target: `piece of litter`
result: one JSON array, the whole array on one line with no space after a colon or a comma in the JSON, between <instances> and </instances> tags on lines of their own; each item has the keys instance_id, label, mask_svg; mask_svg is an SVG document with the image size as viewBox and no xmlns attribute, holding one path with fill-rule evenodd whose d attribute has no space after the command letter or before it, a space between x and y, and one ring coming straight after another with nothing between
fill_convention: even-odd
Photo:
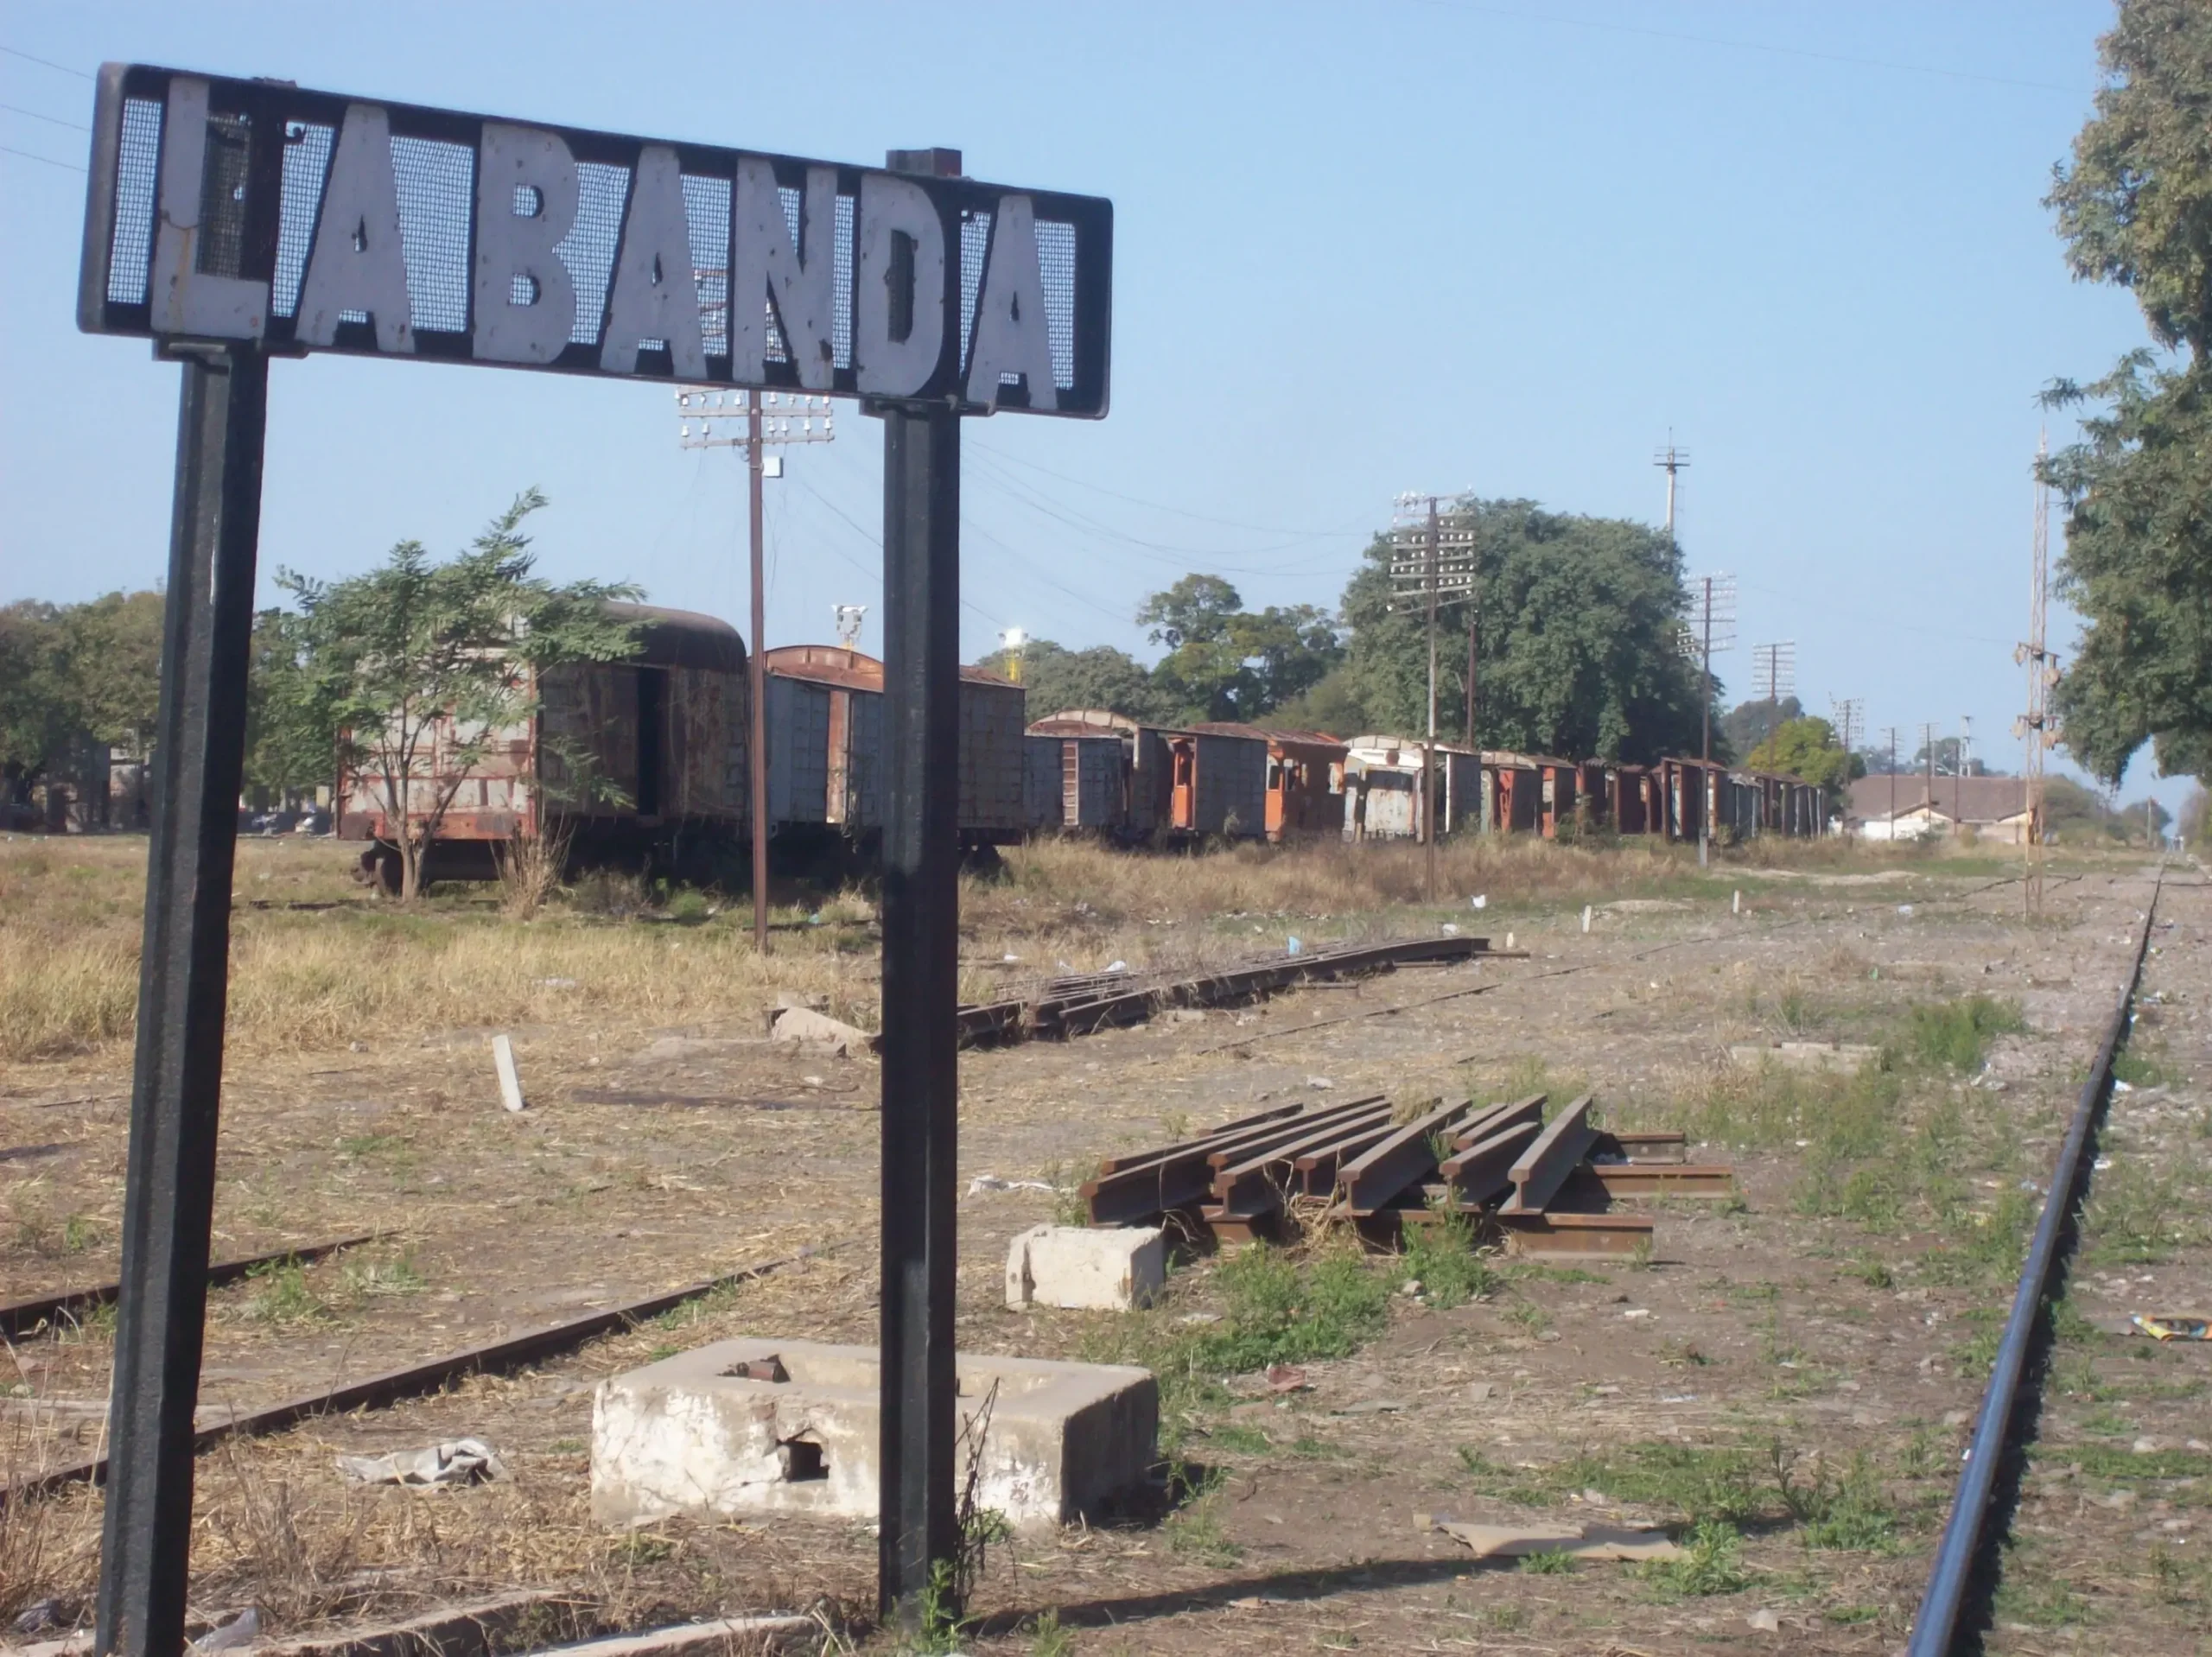
<instances>
[{"instance_id":1,"label":"piece of litter","mask_svg":"<svg viewBox=\"0 0 2212 1657\"><path fill-rule=\"evenodd\" d=\"M1675 1405L1695 1402L1696 1395L1692 1394L1662 1395L1658 1400L1661 1404Z\"/></svg>"},{"instance_id":2,"label":"piece of litter","mask_svg":"<svg viewBox=\"0 0 2212 1657\"><path fill-rule=\"evenodd\" d=\"M1203 1325L1217 1324L1222 1321L1221 1314L1205 1311L1193 1311L1181 1315L1178 1321L1187 1325Z\"/></svg>"},{"instance_id":3,"label":"piece of litter","mask_svg":"<svg viewBox=\"0 0 2212 1657\"><path fill-rule=\"evenodd\" d=\"M1465 1389L1465 1395L1469 1401L1478 1403L1484 1401L1491 1396L1494 1384L1486 1381L1471 1382Z\"/></svg>"},{"instance_id":4,"label":"piece of litter","mask_svg":"<svg viewBox=\"0 0 2212 1657\"><path fill-rule=\"evenodd\" d=\"M1781 1625L1777 1613L1771 1609L1763 1608L1751 1613L1746 1619L1748 1626L1755 1631L1769 1633L1779 1633Z\"/></svg>"},{"instance_id":5,"label":"piece of litter","mask_svg":"<svg viewBox=\"0 0 2212 1657\"><path fill-rule=\"evenodd\" d=\"M1442 923L1440 930L1445 935L1457 936L1459 933L1459 930L1456 923Z\"/></svg>"},{"instance_id":6,"label":"piece of litter","mask_svg":"<svg viewBox=\"0 0 2212 1657\"><path fill-rule=\"evenodd\" d=\"M1020 962L1020 958L1018 955L1010 952L1002 955L1001 958L1002 962L1009 963L1015 963Z\"/></svg>"},{"instance_id":7,"label":"piece of litter","mask_svg":"<svg viewBox=\"0 0 2212 1657\"><path fill-rule=\"evenodd\" d=\"M462 1438L410 1451L397 1451L374 1457L340 1456L335 1459L340 1470L358 1482L420 1487L455 1485L506 1477L506 1472L493 1450L480 1438Z\"/></svg>"},{"instance_id":8,"label":"piece of litter","mask_svg":"<svg viewBox=\"0 0 2212 1657\"><path fill-rule=\"evenodd\" d=\"M1294 956L1301 954L1303 946L1301 940L1294 935L1287 939L1287 954Z\"/></svg>"},{"instance_id":9,"label":"piece of litter","mask_svg":"<svg viewBox=\"0 0 2212 1657\"><path fill-rule=\"evenodd\" d=\"M1487 899L1486 894L1478 894L1471 897L1470 900L1470 907L1478 911L1486 908Z\"/></svg>"},{"instance_id":10,"label":"piece of litter","mask_svg":"<svg viewBox=\"0 0 2212 1657\"><path fill-rule=\"evenodd\" d=\"M810 1087L819 1088L826 1084L822 1076L808 1075L801 1077L803 1084Z\"/></svg>"},{"instance_id":11,"label":"piece of litter","mask_svg":"<svg viewBox=\"0 0 2212 1657\"><path fill-rule=\"evenodd\" d=\"M503 1033L493 1037L492 1045L502 1104L510 1114L524 1111L526 1103L521 1086L510 1038Z\"/></svg>"},{"instance_id":12,"label":"piece of litter","mask_svg":"<svg viewBox=\"0 0 2212 1657\"><path fill-rule=\"evenodd\" d=\"M232 1622L214 1628L192 1645L192 1650L202 1653L211 1653L244 1646L259 1637L260 1622L257 1608L249 1607Z\"/></svg>"},{"instance_id":13,"label":"piece of litter","mask_svg":"<svg viewBox=\"0 0 2212 1657\"><path fill-rule=\"evenodd\" d=\"M2131 1445L2132 1454L2145 1455L2156 1453L2160 1447L2158 1440L2148 1435L2136 1438Z\"/></svg>"},{"instance_id":14,"label":"piece of litter","mask_svg":"<svg viewBox=\"0 0 2212 1657\"><path fill-rule=\"evenodd\" d=\"M1341 1416L1384 1413L1402 1412L1408 1406L1402 1400L1385 1399L1376 1399L1356 1401L1336 1409L1332 1413Z\"/></svg>"},{"instance_id":15,"label":"piece of litter","mask_svg":"<svg viewBox=\"0 0 2212 1657\"><path fill-rule=\"evenodd\" d=\"M1050 1193L1056 1189L1046 1182L1037 1180L1008 1180L987 1172L973 1178L967 1189L967 1195L971 1197L985 1193L1019 1190L1036 1190Z\"/></svg>"},{"instance_id":16,"label":"piece of litter","mask_svg":"<svg viewBox=\"0 0 2212 1657\"><path fill-rule=\"evenodd\" d=\"M2104 1171L2109 1170L2113 1165L2113 1159L2107 1156L2097 1158L2093 1164L2093 1171Z\"/></svg>"},{"instance_id":17,"label":"piece of litter","mask_svg":"<svg viewBox=\"0 0 2212 1657\"><path fill-rule=\"evenodd\" d=\"M1112 975L1124 974L1128 970L1126 962L1117 958L1103 969L1106 974Z\"/></svg>"},{"instance_id":18,"label":"piece of litter","mask_svg":"<svg viewBox=\"0 0 2212 1657\"><path fill-rule=\"evenodd\" d=\"M1309 1386L1306 1371L1300 1367L1278 1364L1269 1367L1266 1373L1266 1381L1269 1393L1282 1394L1307 1389Z\"/></svg>"},{"instance_id":19,"label":"piece of litter","mask_svg":"<svg viewBox=\"0 0 2212 1657\"><path fill-rule=\"evenodd\" d=\"M2131 1084L2115 1077L2111 1083L2112 1091L2117 1095L2131 1094L2134 1089Z\"/></svg>"},{"instance_id":20,"label":"piece of litter","mask_svg":"<svg viewBox=\"0 0 2212 1657\"><path fill-rule=\"evenodd\" d=\"M549 977L538 981L542 987L560 989L572 988L576 987L577 981L572 978L558 977Z\"/></svg>"},{"instance_id":21,"label":"piece of litter","mask_svg":"<svg viewBox=\"0 0 2212 1657\"><path fill-rule=\"evenodd\" d=\"M1516 1526L1472 1524L1438 1518L1433 1527L1468 1546L1476 1558L1522 1558L1541 1553L1563 1552L1590 1560L1650 1560L1680 1558L1683 1551L1662 1532L1597 1525L1568 1527L1533 1524Z\"/></svg>"},{"instance_id":22,"label":"piece of litter","mask_svg":"<svg viewBox=\"0 0 2212 1657\"><path fill-rule=\"evenodd\" d=\"M1631 1308L1624 1311L1622 1315L1624 1318L1632 1320L1648 1318L1653 1315L1649 1309L1639 1308Z\"/></svg>"},{"instance_id":23,"label":"piece of litter","mask_svg":"<svg viewBox=\"0 0 2212 1657\"><path fill-rule=\"evenodd\" d=\"M2212 1319L2201 1315L2170 1314L2137 1314L2131 1318L2132 1324L2142 1333L2161 1342L2175 1340L2212 1341Z\"/></svg>"},{"instance_id":24,"label":"piece of litter","mask_svg":"<svg viewBox=\"0 0 2212 1657\"><path fill-rule=\"evenodd\" d=\"M1900 916L1910 917L1914 914L1914 906L1910 904L1898 905L1897 911Z\"/></svg>"},{"instance_id":25,"label":"piece of litter","mask_svg":"<svg viewBox=\"0 0 2212 1657\"><path fill-rule=\"evenodd\" d=\"M1333 1089L1334 1085L1332 1079L1323 1076L1308 1076L1306 1079L1306 1083L1308 1088L1318 1090L1326 1090Z\"/></svg>"},{"instance_id":26,"label":"piece of litter","mask_svg":"<svg viewBox=\"0 0 2212 1657\"><path fill-rule=\"evenodd\" d=\"M866 1032L807 1007L788 1007L778 1012L770 1027L771 1039L779 1044L796 1045L802 1053L814 1056L848 1057L867 1051L871 1038Z\"/></svg>"}]
</instances>

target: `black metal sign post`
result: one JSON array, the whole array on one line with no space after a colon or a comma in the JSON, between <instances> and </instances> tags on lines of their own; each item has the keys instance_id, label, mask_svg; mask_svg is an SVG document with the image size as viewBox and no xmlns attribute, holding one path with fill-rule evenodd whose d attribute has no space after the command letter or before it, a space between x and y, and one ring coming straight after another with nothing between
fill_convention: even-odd
<instances>
[{"instance_id":1,"label":"black metal sign post","mask_svg":"<svg viewBox=\"0 0 2212 1657\"><path fill-rule=\"evenodd\" d=\"M910 1622L955 1557L955 1229L959 418L1003 410L1096 419L1107 411L1113 209L1103 199L997 186L962 176L957 151L894 152L887 170L510 120L141 65L106 64L99 76L77 310L83 330L148 338L187 365L162 677L111 1427L113 1447L97 1647L168 1657L181 1646L192 1496L192 1431L202 1341L226 981L227 919L240 770L268 357L326 352L861 397L886 420L887 716L890 801L884 841L882 1602Z\"/></svg>"},{"instance_id":2,"label":"black metal sign post","mask_svg":"<svg viewBox=\"0 0 2212 1657\"><path fill-rule=\"evenodd\" d=\"M194 1416L203 1336L226 1009L232 877L242 768L266 407L267 357L245 345L185 356L151 803L150 837L111 1411L111 1448L96 1636L98 1651L164 1657L182 1650L194 1483Z\"/></svg>"},{"instance_id":3,"label":"black metal sign post","mask_svg":"<svg viewBox=\"0 0 2212 1657\"><path fill-rule=\"evenodd\" d=\"M955 1497L957 1415L954 1316L957 1286L958 666L960 416L954 406L884 405L884 559L887 806L882 846L882 970L880 1610L914 1630L928 1598L949 1610L958 1539ZM893 170L958 175L957 151L892 151Z\"/></svg>"}]
</instances>

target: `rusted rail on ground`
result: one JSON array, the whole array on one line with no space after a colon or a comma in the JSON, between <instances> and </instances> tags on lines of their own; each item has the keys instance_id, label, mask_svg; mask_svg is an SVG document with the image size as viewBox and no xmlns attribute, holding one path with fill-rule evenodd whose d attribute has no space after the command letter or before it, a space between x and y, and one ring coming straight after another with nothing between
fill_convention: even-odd
<instances>
[{"instance_id":1,"label":"rusted rail on ground","mask_svg":"<svg viewBox=\"0 0 2212 1657\"><path fill-rule=\"evenodd\" d=\"M0 1305L0 1334L14 1339L35 1334L41 1328L113 1302L120 1292L120 1283L109 1282ZM228 1285L263 1270L290 1263L307 1264L338 1252L376 1241L381 1234L371 1233L286 1248L261 1254L213 1263L208 1267L207 1279L209 1288Z\"/></svg>"},{"instance_id":2,"label":"rusted rail on ground","mask_svg":"<svg viewBox=\"0 0 2212 1657\"><path fill-rule=\"evenodd\" d=\"M1109 1159L1080 1190L1092 1225L1170 1222L1192 1234L1236 1241L1281 1230L1294 1202L1319 1198L1377 1242L1453 1212L1471 1217L1479 1235L1528 1256L1631 1255L1650 1245L1654 1226L1649 1216L1614 1211L1616 1201L1649 1197L1727 1197L1735 1190L1732 1167L1688 1164L1681 1133L1611 1133L1591 1122L1592 1099L1585 1095L1545 1118L1546 1097L1478 1105L1469 1100L1440 1101L1403 1122L1389 1100L1378 1095L1309 1109L1289 1106L1224 1124L1190 1140Z\"/></svg>"},{"instance_id":3,"label":"rusted rail on ground","mask_svg":"<svg viewBox=\"0 0 2212 1657\"><path fill-rule=\"evenodd\" d=\"M1128 974L1084 974L1048 980L1032 994L959 1008L959 1039L963 1046L1078 1035L1109 1026L1143 1021L1159 1012L1179 1007L1214 1007L1243 1004L1300 984L1359 976L1409 965L1450 964L1477 958L1525 958L1525 952L1492 950L1486 937L1444 936L1429 938L1336 945L1172 979Z\"/></svg>"},{"instance_id":4,"label":"rusted rail on ground","mask_svg":"<svg viewBox=\"0 0 2212 1657\"><path fill-rule=\"evenodd\" d=\"M2000 1535L1986 1523L2006 1463L2018 1452L2027 1417L2021 1385L2032 1367L2039 1372L2050 1343L2047 1307L2063 1282L2077 1235L2077 1216L2088 1190L2094 1164L2086 1152L2110 1101L2114 1060L2132 1025L2133 1004L2164 875L2163 864L2135 942L2130 968L2062 1146L1980 1406L1951 1510L1907 1647L1908 1657L1943 1657L1979 1645L1980 1628L1961 1624L1975 1588L1988 1584Z\"/></svg>"},{"instance_id":5,"label":"rusted rail on ground","mask_svg":"<svg viewBox=\"0 0 2212 1657\"><path fill-rule=\"evenodd\" d=\"M430 1394L472 1374L508 1372L568 1352L600 1336L618 1332L706 1295L760 1278L847 1246L842 1241L670 1290L531 1331L442 1355L427 1361L213 1421L194 1430L194 1451L204 1451L229 1438L274 1432L317 1417L386 1406L404 1399ZM101 1456L74 1461L0 1485L0 1502L44 1494L72 1483L103 1481L108 1459Z\"/></svg>"}]
</instances>

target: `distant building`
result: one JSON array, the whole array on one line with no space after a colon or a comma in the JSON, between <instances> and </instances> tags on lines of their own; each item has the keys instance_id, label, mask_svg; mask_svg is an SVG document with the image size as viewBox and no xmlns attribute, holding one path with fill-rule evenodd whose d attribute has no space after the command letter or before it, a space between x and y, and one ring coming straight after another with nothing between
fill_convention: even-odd
<instances>
[{"instance_id":1,"label":"distant building","mask_svg":"<svg viewBox=\"0 0 2212 1657\"><path fill-rule=\"evenodd\" d=\"M1982 840L2016 844L2022 841L2026 822L2024 781L2018 777L1936 777L1932 793L1925 773L1901 773L1896 776L1867 776L1851 783L1847 803L1845 832L1869 841L1913 840L1955 835L1963 826Z\"/></svg>"}]
</instances>

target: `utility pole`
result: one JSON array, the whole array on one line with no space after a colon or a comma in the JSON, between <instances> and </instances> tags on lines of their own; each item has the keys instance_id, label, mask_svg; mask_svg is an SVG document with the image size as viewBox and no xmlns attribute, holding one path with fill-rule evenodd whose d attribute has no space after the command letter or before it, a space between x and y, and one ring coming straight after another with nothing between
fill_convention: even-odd
<instances>
[{"instance_id":1,"label":"utility pole","mask_svg":"<svg viewBox=\"0 0 2212 1657\"><path fill-rule=\"evenodd\" d=\"M1885 728L1888 752L1889 791L1889 838L1893 845L1896 838L1895 823L1897 807L1897 750L1898 729L1893 725Z\"/></svg>"},{"instance_id":2,"label":"utility pole","mask_svg":"<svg viewBox=\"0 0 2212 1657\"><path fill-rule=\"evenodd\" d=\"M1795 641L1777 641L1755 647L1753 699L1766 701L1770 708L1769 738L1780 725L1779 702L1783 697L1795 694Z\"/></svg>"},{"instance_id":3,"label":"utility pole","mask_svg":"<svg viewBox=\"0 0 2212 1657\"><path fill-rule=\"evenodd\" d=\"M1700 786L1699 841L1700 867L1709 866L1710 821L1716 795L1709 774L1711 758L1711 714L1713 685L1712 662L1714 652L1733 647L1736 594L1734 577L1724 572L1697 576L1690 585L1692 609L1682 635L1684 652L1701 663L1701 708Z\"/></svg>"},{"instance_id":4,"label":"utility pole","mask_svg":"<svg viewBox=\"0 0 2212 1657\"><path fill-rule=\"evenodd\" d=\"M1921 727L1925 763L1925 791L1926 803L1930 815L1930 828L1932 831L1934 811L1934 787L1937 767L1933 733L1936 727L1932 722L1923 722Z\"/></svg>"},{"instance_id":5,"label":"utility pole","mask_svg":"<svg viewBox=\"0 0 2212 1657\"><path fill-rule=\"evenodd\" d=\"M2044 760L2045 750L2056 738L2048 710L2047 692L2057 677L2055 660L2046 649L2046 625L2049 491L2044 473L2048 448L2047 434L2040 436L2034 472L2030 632L2028 640L2016 649L2015 660L2026 667L2027 711L2015 721L2014 731L2024 741L2024 819L2022 835L2024 859L2024 912L2031 919L2042 912L2044 848Z\"/></svg>"},{"instance_id":6,"label":"utility pole","mask_svg":"<svg viewBox=\"0 0 2212 1657\"><path fill-rule=\"evenodd\" d=\"M1428 901L1436 899L1435 854L1438 790L1435 767L1438 712L1438 612L1442 604L1461 600L1475 600L1474 525L1470 497L1462 495L1455 503L1454 523L1446 530L1437 495L1409 494L1398 497L1394 511L1392 579L1398 595L1392 610L1410 609L1409 600L1417 599L1425 613L1427 656L1427 714L1419 833L1426 846L1426 879ZM1468 681L1470 740L1473 732L1474 647L1471 631Z\"/></svg>"},{"instance_id":7,"label":"utility pole","mask_svg":"<svg viewBox=\"0 0 2212 1657\"><path fill-rule=\"evenodd\" d=\"M728 391L687 386L677 390L680 448L742 448L747 469L751 637L748 640L748 798L755 951L767 953L768 858L765 646L764 478L781 476L781 457L766 457L766 446L833 441L834 432L829 397L774 392ZM732 435L729 427L741 416L742 435Z\"/></svg>"},{"instance_id":8,"label":"utility pole","mask_svg":"<svg viewBox=\"0 0 2212 1657\"><path fill-rule=\"evenodd\" d=\"M1961 733L1955 762L1955 803L1957 808L1956 820L1961 825L1964 824L1963 803L1963 785L1969 766L1969 755L1971 735L1971 716L1961 714Z\"/></svg>"}]
</instances>

